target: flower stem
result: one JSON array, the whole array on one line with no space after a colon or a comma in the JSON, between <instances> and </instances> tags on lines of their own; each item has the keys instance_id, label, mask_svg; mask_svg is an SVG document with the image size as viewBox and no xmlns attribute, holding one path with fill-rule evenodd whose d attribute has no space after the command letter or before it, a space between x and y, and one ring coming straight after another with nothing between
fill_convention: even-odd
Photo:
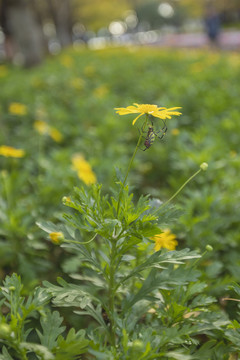
<instances>
[{"instance_id":1,"label":"flower stem","mask_svg":"<svg viewBox=\"0 0 240 360\"><path fill-rule=\"evenodd\" d=\"M110 332L110 339L111 343L114 348L116 343L115 326L115 316L114 312L115 312L114 308L115 296L115 261L116 247L116 243L112 241L112 246L110 259L111 259L110 263L109 272L109 285L108 292L109 304L109 308Z\"/></svg>"},{"instance_id":2,"label":"flower stem","mask_svg":"<svg viewBox=\"0 0 240 360\"><path fill-rule=\"evenodd\" d=\"M87 244L91 242L96 238L97 234L97 232L90 240L85 242L81 242L73 240L64 239L64 242L70 243L81 244Z\"/></svg>"},{"instance_id":3,"label":"flower stem","mask_svg":"<svg viewBox=\"0 0 240 360\"><path fill-rule=\"evenodd\" d=\"M133 163L135 156L140 145L142 140L144 130L147 124L148 118L148 114L146 114L146 118L141 130L139 138L135 149L131 159L128 165L127 171L125 176L119 196L117 207L117 215L118 217L120 205L122 194L123 189L126 183L128 176L129 173Z\"/></svg>"},{"instance_id":4,"label":"flower stem","mask_svg":"<svg viewBox=\"0 0 240 360\"><path fill-rule=\"evenodd\" d=\"M160 206L159 206L157 210L159 210L159 209L164 207L177 196L190 181L202 171L201 167L200 169L191 176L177 191L177 192L173 193L175 194L170 197L172 198L170 198L164 203Z\"/></svg>"}]
</instances>

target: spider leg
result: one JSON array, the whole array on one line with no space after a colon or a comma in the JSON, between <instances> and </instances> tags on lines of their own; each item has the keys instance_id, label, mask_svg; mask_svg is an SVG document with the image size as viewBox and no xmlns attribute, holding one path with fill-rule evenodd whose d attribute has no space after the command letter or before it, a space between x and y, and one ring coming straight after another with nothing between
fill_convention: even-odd
<instances>
[{"instance_id":1,"label":"spider leg","mask_svg":"<svg viewBox=\"0 0 240 360\"><path fill-rule=\"evenodd\" d=\"M138 146L139 149L143 151L145 151L149 148L145 147L145 149L140 148L140 146Z\"/></svg>"},{"instance_id":2,"label":"spider leg","mask_svg":"<svg viewBox=\"0 0 240 360\"><path fill-rule=\"evenodd\" d=\"M161 119L163 123L163 128L162 126L161 130L157 131L154 130L153 132L155 136L159 138L161 140L165 135L167 131L167 129L166 122L162 119ZM160 136L158 135L161 134Z\"/></svg>"}]
</instances>

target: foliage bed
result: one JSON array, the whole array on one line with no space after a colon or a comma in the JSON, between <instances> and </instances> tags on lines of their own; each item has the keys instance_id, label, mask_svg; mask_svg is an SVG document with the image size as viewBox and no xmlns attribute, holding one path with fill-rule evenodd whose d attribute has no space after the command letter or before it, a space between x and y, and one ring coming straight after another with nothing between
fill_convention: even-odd
<instances>
[{"instance_id":1,"label":"foliage bed","mask_svg":"<svg viewBox=\"0 0 240 360\"><path fill-rule=\"evenodd\" d=\"M0 143L25 150L25 156L18 158L0 156L1 170L0 209L0 248L2 288L2 310L0 330L2 359L92 359L238 359L240 340L238 302L223 298L239 299L240 241L239 203L240 198L239 115L240 111L239 92L240 58L238 54L200 51L167 51L149 47L145 48L90 50L68 50L35 69L24 70L0 64L0 118L1 124ZM183 115L167 121L168 130L161 142L157 139L147 151L138 151L128 181L130 187L123 185L121 172L125 172L139 135L136 124L133 128L131 115L120 117L114 113L114 108L128 106L134 103L155 104L168 107L181 106ZM116 297L116 308L106 312L108 295L104 291L110 275L112 246L101 241L120 226L116 214L116 202L121 191L125 206L123 210L139 221L135 229L131 228L132 250L125 254L116 282L126 277L126 288L122 287ZM156 208L156 198L164 203L196 171L202 162L209 163L209 170L194 179L173 202L178 207L166 207L166 213L159 213L159 224L150 212ZM171 229L178 239L177 251L169 252L165 249L154 253L153 243L145 241L157 233L156 227ZM73 165L73 158L77 154L83 157L101 186L84 184ZM51 243L41 228L49 233L59 231L72 240L86 242L93 231L98 237L89 246L64 244L60 247ZM87 222L82 221L71 212L64 216L69 225L62 225L62 214L70 196L73 201L72 208L77 209ZM105 196L108 192L112 200L107 211ZM148 221L151 226L144 225L144 213L150 211ZM60 313L49 307L50 297ZM93 204L98 204L103 204L90 214ZM205 253L206 245L212 245L213 251ZM168 265L161 268L160 263L168 258ZM78 221L80 233L72 231ZM146 267L135 269L149 259ZM125 216L126 230L131 231ZM33 290L44 280L44 286ZM112 337L114 324L116 339ZM53 330L49 332L50 323Z\"/></svg>"}]
</instances>

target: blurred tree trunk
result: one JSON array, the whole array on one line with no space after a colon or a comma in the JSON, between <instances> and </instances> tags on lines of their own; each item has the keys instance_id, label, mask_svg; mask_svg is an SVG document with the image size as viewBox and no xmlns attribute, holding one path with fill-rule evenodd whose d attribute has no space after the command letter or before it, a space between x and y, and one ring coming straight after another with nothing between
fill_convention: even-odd
<instances>
[{"instance_id":1,"label":"blurred tree trunk","mask_svg":"<svg viewBox=\"0 0 240 360\"><path fill-rule=\"evenodd\" d=\"M44 56L44 46L42 33L41 28L37 21L34 13L32 9L28 5L27 0L2 0L2 8L4 12L5 25L7 29L7 34L8 38L10 37L17 50L17 54L21 56L17 58L27 67L37 64L41 62Z\"/></svg>"},{"instance_id":2,"label":"blurred tree trunk","mask_svg":"<svg viewBox=\"0 0 240 360\"><path fill-rule=\"evenodd\" d=\"M48 42L46 37L44 34L44 29L43 31L44 25L44 17L42 12L40 8L39 7L39 0L31 0L30 3L31 6L33 10L40 28L42 39L44 47L45 53L48 53Z\"/></svg>"},{"instance_id":3,"label":"blurred tree trunk","mask_svg":"<svg viewBox=\"0 0 240 360\"><path fill-rule=\"evenodd\" d=\"M51 14L56 30L57 37L59 41L61 46L64 47L68 46L72 44L72 20L71 7L70 0L46 0L48 4L49 10Z\"/></svg>"}]
</instances>

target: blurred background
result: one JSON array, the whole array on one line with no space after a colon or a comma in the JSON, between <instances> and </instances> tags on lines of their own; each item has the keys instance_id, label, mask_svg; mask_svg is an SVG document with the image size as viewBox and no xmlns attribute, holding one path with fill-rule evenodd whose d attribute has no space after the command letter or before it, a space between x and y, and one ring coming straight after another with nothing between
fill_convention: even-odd
<instances>
[{"instance_id":1,"label":"blurred background","mask_svg":"<svg viewBox=\"0 0 240 360\"><path fill-rule=\"evenodd\" d=\"M58 54L62 48L73 45L74 46L85 45L95 49L104 47L110 44L124 45L139 44L150 44L160 46L187 47L201 47L209 45L216 46L226 49L235 49L240 47L240 0L120 0L16 0L0 0L0 61L7 60L20 65L31 66L42 61L47 54Z\"/></svg>"}]
</instances>

